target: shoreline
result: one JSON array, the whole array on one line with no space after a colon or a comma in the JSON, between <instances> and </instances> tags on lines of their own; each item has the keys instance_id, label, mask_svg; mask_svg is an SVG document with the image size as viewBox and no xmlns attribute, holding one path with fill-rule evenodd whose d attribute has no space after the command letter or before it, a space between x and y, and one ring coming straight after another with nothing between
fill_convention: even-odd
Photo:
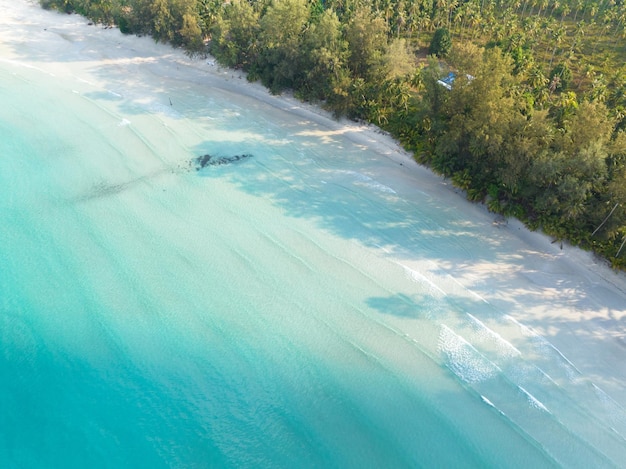
<instances>
[{"instance_id":1,"label":"shoreline","mask_svg":"<svg viewBox=\"0 0 626 469\"><path fill-rule=\"evenodd\" d=\"M82 73L101 87L97 74L86 65L77 63L82 56L96 67L99 62L142 65L158 76L215 87L226 92L256 100L277 110L310 122L330 133L357 145L362 145L397 164L399 170L390 175L424 187L429 196L454 205L470 220L491 230L492 237L505 237L509 245L516 239L522 247L519 252L508 252L516 258L508 263L469 260L462 266L457 266L459 278L465 287L477 291L495 305L506 301L520 306L511 316L550 340L561 353L587 375L603 381L602 386L622 406L626 408L626 365L621 358L626 346L626 273L612 269L592 253L564 243L562 248L543 233L530 231L519 220L509 219L507 223L495 223L496 215L488 211L486 205L468 202L462 191L427 168L418 164L391 136L372 125L336 119L318 106L299 101L289 94L274 96L258 82L250 83L241 71L220 68L213 59L191 59L170 45L156 43L149 37L124 36L118 30L87 24L89 20L78 15L68 15L44 10L34 1L23 0L12 4L7 0L0 0L6 11L20 11L17 18L0 19L0 50L13 47L5 60L17 59L31 66L38 64L49 73L63 73L78 77ZM45 49L38 58L19 51L28 40L36 44L40 37L12 38L10 27L32 16L35 24L41 18L49 25L39 32L43 41L50 33L62 37L75 49L70 51L76 61L48 60ZM520 303L518 298L522 292L531 299ZM99 50L103 42L111 46L109 50ZM569 298L574 292L578 302L572 303ZM500 288L492 292L494 282Z\"/></svg>"}]
</instances>

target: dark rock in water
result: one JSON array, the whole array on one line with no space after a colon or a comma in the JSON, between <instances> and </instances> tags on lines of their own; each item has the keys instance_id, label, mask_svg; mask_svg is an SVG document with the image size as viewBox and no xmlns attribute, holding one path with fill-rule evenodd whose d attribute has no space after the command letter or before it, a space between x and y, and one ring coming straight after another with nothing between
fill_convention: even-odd
<instances>
[{"instance_id":1,"label":"dark rock in water","mask_svg":"<svg viewBox=\"0 0 626 469\"><path fill-rule=\"evenodd\" d=\"M208 165L208 164L212 158L212 156L207 154L198 157L194 159L196 169L199 169L203 168Z\"/></svg>"},{"instance_id":2,"label":"dark rock in water","mask_svg":"<svg viewBox=\"0 0 626 469\"><path fill-rule=\"evenodd\" d=\"M193 159L194 164L195 162L195 169L199 170L208 166L217 166L229 164L237 162L246 159L250 158L254 155L248 154L243 154L224 157L220 157L208 154L206 154Z\"/></svg>"}]
</instances>

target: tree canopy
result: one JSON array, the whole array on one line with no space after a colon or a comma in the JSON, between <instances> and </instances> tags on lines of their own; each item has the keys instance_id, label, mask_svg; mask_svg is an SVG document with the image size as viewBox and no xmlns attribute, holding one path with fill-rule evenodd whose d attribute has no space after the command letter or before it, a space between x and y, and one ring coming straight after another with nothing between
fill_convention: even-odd
<instances>
[{"instance_id":1,"label":"tree canopy","mask_svg":"<svg viewBox=\"0 0 626 469\"><path fill-rule=\"evenodd\" d=\"M444 58L450 53L452 46L452 39L449 30L446 28L440 28L435 31L429 47L429 54L434 55L440 58Z\"/></svg>"}]
</instances>

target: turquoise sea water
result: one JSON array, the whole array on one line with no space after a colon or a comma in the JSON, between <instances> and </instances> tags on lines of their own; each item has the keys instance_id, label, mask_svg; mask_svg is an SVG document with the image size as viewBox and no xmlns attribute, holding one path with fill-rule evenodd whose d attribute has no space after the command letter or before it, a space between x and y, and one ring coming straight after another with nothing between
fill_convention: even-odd
<instances>
[{"instance_id":1,"label":"turquoise sea water","mask_svg":"<svg viewBox=\"0 0 626 469\"><path fill-rule=\"evenodd\" d=\"M221 89L176 80L176 73L155 79L149 64L126 76L119 66L98 65L99 84L5 60L0 68L0 468L175 467L612 467L624 462L626 420L621 408L570 363L550 343L458 283L450 274L459 259L495 259L504 254L497 238L489 238L456 208L444 205L395 175L400 165L303 118ZM225 156L250 152L250 160L194 171L190 159L206 153Z\"/></svg>"}]
</instances>

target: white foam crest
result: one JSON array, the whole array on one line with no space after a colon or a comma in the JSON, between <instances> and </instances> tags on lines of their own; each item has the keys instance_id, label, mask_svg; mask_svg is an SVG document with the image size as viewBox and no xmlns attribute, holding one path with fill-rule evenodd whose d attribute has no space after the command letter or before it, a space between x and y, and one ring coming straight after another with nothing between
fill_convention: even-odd
<instances>
[{"instance_id":1,"label":"white foam crest","mask_svg":"<svg viewBox=\"0 0 626 469\"><path fill-rule=\"evenodd\" d=\"M578 376L582 376L582 373L562 352L551 343L546 340L546 339L542 337L542 338L554 352L556 352L567 365L567 369L569 373L572 369L573 370L575 371L577 376L571 375L571 379L573 379Z\"/></svg>"},{"instance_id":2,"label":"white foam crest","mask_svg":"<svg viewBox=\"0 0 626 469\"><path fill-rule=\"evenodd\" d=\"M95 83L92 82L77 76L76 77L77 81L83 83L93 86L96 86Z\"/></svg>"},{"instance_id":3,"label":"white foam crest","mask_svg":"<svg viewBox=\"0 0 626 469\"><path fill-rule=\"evenodd\" d=\"M366 186L379 191L382 192L396 194L396 191L389 187L376 181L366 184Z\"/></svg>"},{"instance_id":4,"label":"white foam crest","mask_svg":"<svg viewBox=\"0 0 626 469\"><path fill-rule=\"evenodd\" d=\"M46 70L20 61L9 59L4 59L0 58L0 62L9 63L9 64L18 66L29 69L35 70L50 76L55 77L56 75Z\"/></svg>"},{"instance_id":5,"label":"white foam crest","mask_svg":"<svg viewBox=\"0 0 626 469\"><path fill-rule=\"evenodd\" d=\"M499 355L509 358L512 357L521 356L521 352L508 341L499 334L487 326L481 321L470 313L465 313L470 319L471 323L480 339L490 342L494 344Z\"/></svg>"},{"instance_id":6,"label":"white foam crest","mask_svg":"<svg viewBox=\"0 0 626 469\"><path fill-rule=\"evenodd\" d=\"M336 173L340 174L344 174L353 177L356 181L364 183L365 186L382 192L396 194L396 191L389 187L383 184L364 174L355 171L347 170L337 170Z\"/></svg>"},{"instance_id":7,"label":"white foam crest","mask_svg":"<svg viewBox=\"0 0 626 469\"><path fill-rule=\"evenodd\" d=\"M574 382L582 376L582 372L575 367L573 363L562 354L558 348L557 348L544 337L538 334L536 334L533 339L537 347L542 353L545 356L552 354L552 355L556 354L559 359L558 364L564 371L567 378L570 382Z\"/></svg>"},{"instance_id":8,"label":"white foam crest","mask_svg":"<svg viewBox=\"0 0 626 469\"><path fill-rule=\"evenodd\" d=\"M485 357L468 342L445 325L441 325L441 330L438 343L438 349L446 357L446 364L459 378L468 383L476 383L484 381L492 377L500 371L499 367Z\"/></svg>"},{"instance_id":9,"label":"white foam crest","mask_svg":"<svg viewBox=\"0 0 626 469\"><path fill-rule=\"evenodd\" d=\"M496 407L488 398L483 395L481 395L481 399L488 405L494 408L496 408Z\"/></svg>"},{"instance_id":10,"label":"white foam crest","mask_svg":"<svg viewBox=\"0 0 626 469\"><path fill-rule=\"evenodd\" d=\"M544 404L524 388L522 386L518 386L518 389L525 395L528 400L529 405L534 408L544 411L550 414L552 414L551 413Z\"/></svg>"},{"instance_id":11,"label":"white foam crest","mask_svg":"<svg viewBox=\"0 0 626 469\"><path fill-rule=\"evenodd\" d=\"M520 358L511 362L510 366L506 367L503 372L511 382L519 386L528 383L540 384L541 386L548 387L553 386L556 388L562 388L562 386L558 383L544 370L533 363Z\"/></svg>"},{"instance_id":12,"label":"white foam crest","mask_svg":"<svg viewBox=\"0 0 626 469\"><path fill-rule=\"evenodd\" d=\"M521 331L523 336L528 337L534 337L532 338L540 337L539 334L534 331L525 325L521 323L511 316L505 313L504 318L507 320L513 323L519 327Z\"/></svg>"},{"instance_id":13,"label":"white foam crest","mask_svg":"<svg viewBox=\"0 0 626 469\"><path fill-rule=\"evenodd\" d=\"M387 254L389 254L392 252L387 247L374 243L374 246L380 249ZM402 266L405 267L402 264L398 263L397 264Z\"/></svg>"},{"instance_id":14,"label":"white foam crest","mask_svg":"<svg viewBox=\"0 0 626 469\"><path fill-rule=\"evenodd\" d=\"M621 437L626 440L626 410L605 392L595 384L591 383L594 390L605 410L612 425L611 429ZM614 427L618 425L621 431Z\"/></svg>"},{"instance_id":15,"label":"white foam crest","mask_svg":"<svg viewBox=\"0 0 626 469\"><path fill-rule=\"evenodd\" d=\"M559 364L564 370L569 380L573 382L580 378L582 376L582 372L557 348L544 337L518 321L509 315L505 315L504 317L518 326L521 331L523 336L530 337L535 344L545 355L548 353L555 353L560 359Z\"/></svg>"},{"instance_id":16,"label":"white foam crest","mask_svg":"<svg viewBox=\"0 0 626 469\"><path fill-rule=\"evenodd\" d=\"M399 265L404 269L407 276L410 280L416 283L421 284L426 283L430 288L435 290L444 296L447 294L431 280L429 279L423 274L399 262L395 263Z\"/></svg>"},{"instance_id":17,"label":"white foam crest","mask_svg":"<svg viewBox=\"0 0 626 469\"><path fill-rule=\"evenodd\" d=\"M538 367L534 367L539 371L540 374L554 385L557 386L559 386L559 384L547 373L542 369Z\"/></svg>"},{"instance_id":18,"label":"white foam crest","mask_svg":"<svg viewBox=\"0 0 626 469\"><path fill-rule=\"evenodd\" d=\"M355 171L349 170L337 170L336 173L341 174L343 174L354 177L356 179L363 182L368 182L373 180L373 179L366 175Z\"/></svg>"},{"instance_id":19,"label":"white foam crest","mask_svg":"<svg viewBox=\"0 0 626 469\"><path fill-rule=\"evenodd\" d=\"M466 291L472 295L476 298L487 304L489 304L489 302L481 296L472 290L469 289L450 274L447 274L446 277L453 281L455 283L459 286L465 291Z\"/></svg>"},{"instance_id":20,"label":"white foam crest","mask_svg":"<svg viewBox=\"0 0 626 469\"><path fill-rule=\"evenodd\" d=\"M610 427L611 430L623 440L626 442L626 437L623 435L613 427Z\"/></svg>"},{"instance_id":21,"label":"white foam crest","mask_svg":"<svg viewBox=\"0 0 626 469\"><path fill-rule=\"evenodd\" d=\"M484 395L480 395L481 399L483 402L497 411L503 416L506 416L506 414L500 409L490 400L485 396Z\"/></svg>"},{"instance_id":22,"label":"white foam crest","mask_svg":"<svg viewBox=\"0 0 626 469\"><path fill-rule=\"evenodd\" d=\"M121 127L130 125L131 123L128 119L124 118L118 123L118 127Z\"/></svg>"}]
</instances>

